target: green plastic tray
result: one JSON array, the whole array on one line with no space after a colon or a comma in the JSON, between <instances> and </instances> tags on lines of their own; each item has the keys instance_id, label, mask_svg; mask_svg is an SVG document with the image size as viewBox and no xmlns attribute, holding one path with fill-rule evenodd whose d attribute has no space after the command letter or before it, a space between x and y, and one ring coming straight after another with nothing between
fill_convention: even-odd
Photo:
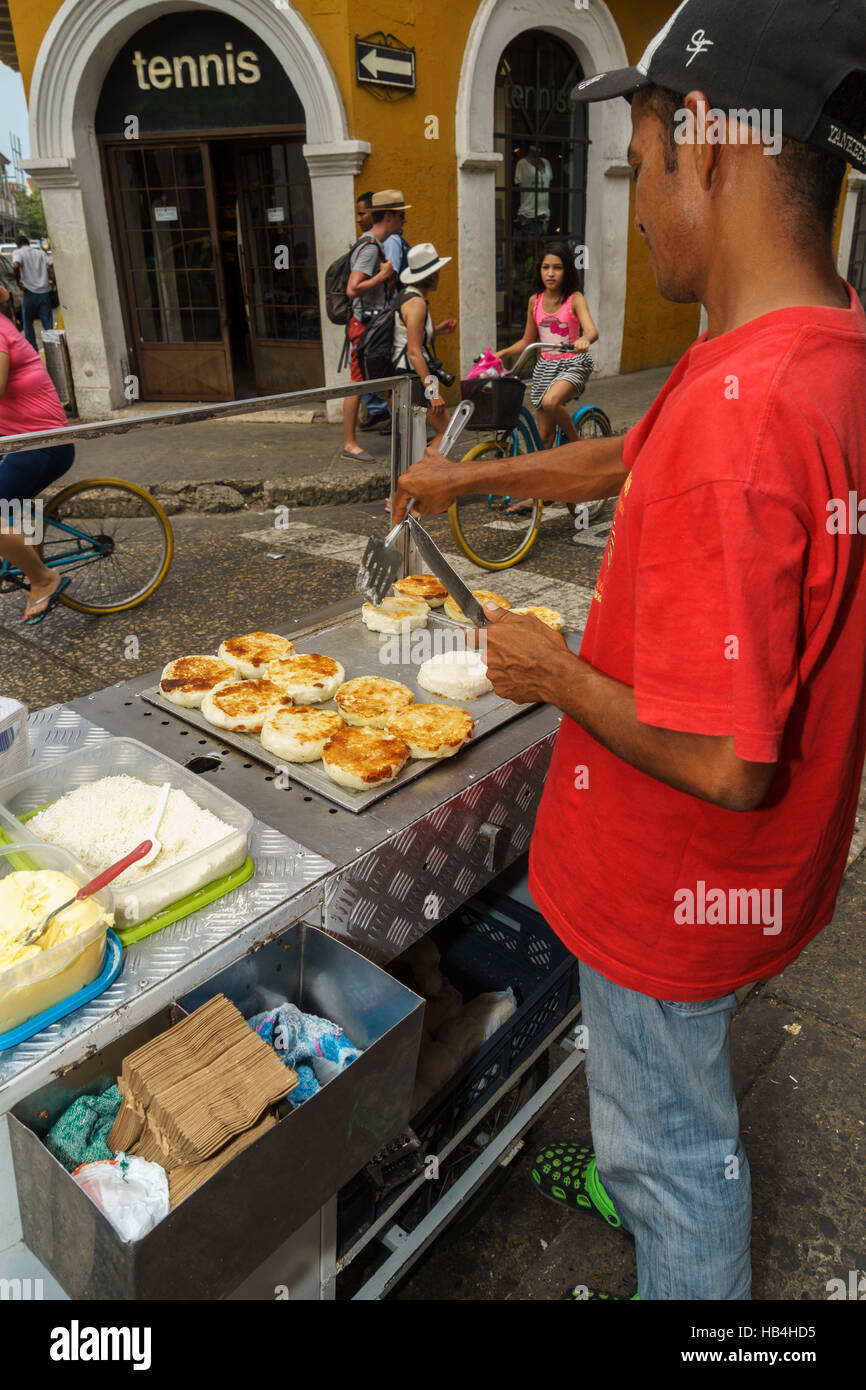
<instances>
[{"instance_id":1,"label":"green plastic tray","mask_svg":"<svg viewBox=\"0 0 866 1390\"><path fill-rule=\"evenodd\" d=\"M125 947L185 917L207 905L248 881L255 871L255 864L248 854L243 863L236 869L171 904L160 912L134 926L121 929L115 928L115 933Z\"/></svg>"},{"instance_id":2,"label":"green plastic tray","mask_svg":"<svg viewBox=\"0 0 866 1390\"><path fill-rule=\"evenodd\" d=\"M248 854L242 864L236 869L171 904L158 913L133 926L121 929L115 926L115 933L124 947L132 944L187 916L232 891L250 879L255 871L255 863ZM46 807L38 807L18 818L23 824ZM32 863L26 856L26 852L22 852L20 868L32 868ZM0 844L14 843L0 829Z\"/></svg>"}]
</instances>

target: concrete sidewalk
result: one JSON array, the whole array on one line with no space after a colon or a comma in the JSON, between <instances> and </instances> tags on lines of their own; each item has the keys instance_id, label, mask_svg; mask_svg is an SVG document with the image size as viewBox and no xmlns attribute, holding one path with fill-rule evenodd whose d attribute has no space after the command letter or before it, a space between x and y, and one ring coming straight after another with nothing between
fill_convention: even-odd
<instances>
[{"instance_id":1,"label":"concrete sidewalk","mask_svg":"<svg viewBox=\"0 0 866 1390\"><path fill-rule=\"evenodd\" d=\"M350 465L339 458L343 443L342 427L325 422L323 411L281 410L167 428L149 429L77 444L75 463L60 485L89 477L112 476L133 480L150 489L171 515L180 511L229 512L253 507L337 505L375 500L386 495L391 441L374 431L360 433L359 442L377 459L374 465ZM622 433L643 416L673 368L665 367L591 382L583 403L598 403L610 416L615 432ZM192 403L147 403L115 412L116 419L184 408Z\"/></svg>"}]
</instances>

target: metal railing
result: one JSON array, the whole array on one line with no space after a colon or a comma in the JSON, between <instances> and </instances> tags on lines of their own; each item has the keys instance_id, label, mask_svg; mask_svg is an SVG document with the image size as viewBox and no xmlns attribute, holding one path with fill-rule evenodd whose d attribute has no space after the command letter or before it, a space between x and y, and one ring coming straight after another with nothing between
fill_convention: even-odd
<instances>
[{"instance_id":1,"label":"metal railing","mask_svg":"<svg viewBox=\"0 0 866 1390\"><path fill-rule=\"evenodd\" d=\"M176 426L362 395L370 392L378 394L391 393L393 420L390 457L390 489L393 494L399 476L422 456L426 443L426 407L418 404L421 398L421 382L415 375L402 375L331 387L316 388L238 401L221 402L175 410L61 427L52 430L0 437L0 454L45 448L144 430ZM405 574L418 568L417 555L406 528L402 534Z\"/></svg>"}]
</instances>

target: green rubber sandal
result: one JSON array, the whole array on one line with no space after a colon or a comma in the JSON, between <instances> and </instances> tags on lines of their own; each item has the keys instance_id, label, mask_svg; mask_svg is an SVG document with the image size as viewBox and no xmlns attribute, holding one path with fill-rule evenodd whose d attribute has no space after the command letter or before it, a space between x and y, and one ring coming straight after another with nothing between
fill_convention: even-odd
<instances>
[{"instance_id":1,"label":"green rubber sandal","mask_svg":"<svg viewBox=\"0 0 866 1390\"><path fill-rule=\"evenodd\" d=\"M613 1203L599 1179L594 1152L590 1148L568 1143L561 1143L547 1147L537 1154L531 1171L533 1180L543 1195L563 1206L586 1208L613 1228L621 1228L622 1223Z\"/></svg>"},{"instance_id":2,"label":"green rubber sandal","mask_svg":"<svg viewBox=\"0 0 866 1390\"><path fill-rule=\"evenodd\" d=\"M578 1285L567 1291L561 1297L560 1301L588 1301L592 1300L619 1301L640 1301L640 1296L636 1292L633 1296L616 1295L582 1285Z\"/></svg>"}]
</instances>

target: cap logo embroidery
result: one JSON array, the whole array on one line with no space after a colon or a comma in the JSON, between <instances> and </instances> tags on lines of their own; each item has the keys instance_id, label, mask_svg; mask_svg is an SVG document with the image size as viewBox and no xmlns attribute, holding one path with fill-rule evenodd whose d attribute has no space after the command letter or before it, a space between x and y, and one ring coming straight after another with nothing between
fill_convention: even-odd
<instances>
[{"instance_id":1,"label":"cap logo embroidery","mask_svg":"<svg viewBox=\"0 0 866 1390\"><path fill-rule=\"evenodd\" d=\"M698 29L693 35L691 41L687 46L687 52L691 54L685 66L689 66L696 56L705 51L708 47L713 46L713 41L706 38L704 29Z\"/></svg>"}]
</instances>

